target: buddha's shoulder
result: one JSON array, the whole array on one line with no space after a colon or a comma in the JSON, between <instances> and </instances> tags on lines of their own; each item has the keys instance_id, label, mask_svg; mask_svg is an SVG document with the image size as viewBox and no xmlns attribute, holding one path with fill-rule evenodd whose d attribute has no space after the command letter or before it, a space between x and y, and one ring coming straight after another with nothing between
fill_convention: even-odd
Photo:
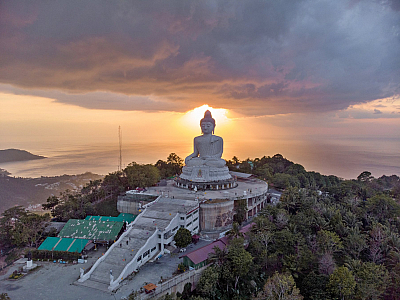
<instances>
[{"instance_id":1,"label":"buddha's shoulder","mask_svg":"<svg viewBox=\"0 0 400 300\"><path fill-rule=\"evenodd\" d=\"M222 144L223 140L221 137L213 135L212 138L212 143L216 143L221 142Z\"/></svg>"},{"instance_id":2,"label":"buddha's shoulder","mask_svg":"<svg viewBox=\"0 0 400 300\"><path fill-rule=\"evenodd\" d=\"M209 141L209 138L205 138L202 134L201 136L198 136L193 139L196 141L203 141L201 140ZM222 141L224 140L220 137L215 135L212 135L212 141Z\"/></svg>"}]
</instances>

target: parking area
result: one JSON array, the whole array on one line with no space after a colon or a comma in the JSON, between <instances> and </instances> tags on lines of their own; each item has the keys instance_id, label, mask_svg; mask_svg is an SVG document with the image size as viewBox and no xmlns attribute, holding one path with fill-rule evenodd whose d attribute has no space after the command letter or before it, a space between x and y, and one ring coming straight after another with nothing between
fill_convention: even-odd
<instances>
[{"instance_id":1,"label":"parking area","mask_svg":"<svg viewBox=\"0 0 400 300\"><path fill-rule=\"evenodd\" d=\"M99 300L122 299L130 294L133 290L138 290L147 283L153 283L157 285L161 277L165 280L169 279L182 261L179 257L185 253L173 253L165 255L155 262L148 263L142 267L136 275L130 277L122 282L121 287L114 293L108 293L82 286L72 284L79 278L79 268L90 268L97 259L104 253L106 249L100 248L95 252L91 252L87 263L83 264L63 264L48 262L35 262L41 267L20 279L15 281L8 280L8 276L15 270L25 265L22 263L17 263L10 267L5 274L0 276L0 291L8 294L12 300L16 299L69 300L81 300L94 299ZM186 248L188 252L197 249L211 243L211 241L204 240L200 240L196 245L191 244Z\"/></svg>"}]
</instances>

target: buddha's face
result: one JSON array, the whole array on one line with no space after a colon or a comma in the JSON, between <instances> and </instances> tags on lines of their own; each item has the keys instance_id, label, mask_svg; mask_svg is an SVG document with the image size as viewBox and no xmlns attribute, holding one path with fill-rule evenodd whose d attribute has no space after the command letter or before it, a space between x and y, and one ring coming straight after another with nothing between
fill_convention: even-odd
<instances>
[{"instance_id":1,"label":"buddha's face","mask_svg":"<svg viewBox=\"0 0 400 300\"><path fill-rule=\"evenodd\" d=\"M201 129L203 133L204 134L208 134L213 132L214 128L214 127L213 123L209 122L202 122L201 125Z\"/></svg>"}]
</instances>

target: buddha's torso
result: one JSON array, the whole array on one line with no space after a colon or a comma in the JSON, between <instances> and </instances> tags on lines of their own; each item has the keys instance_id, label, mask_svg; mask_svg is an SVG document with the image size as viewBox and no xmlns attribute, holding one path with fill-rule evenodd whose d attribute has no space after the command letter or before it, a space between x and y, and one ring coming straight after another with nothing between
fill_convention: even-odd
<instances>
[{"instance_id":1,"label":"buddha's torso","mask_svg":"<svg viewBox=\"0 0 400 300\"><path fill-rule=\"evenodd\" d=\"M222 138L218 136L212 135L210 136L200 136L196 137L194 141L196 145L196 147L199 153L199 157L206 157L215 156L222 152Z\"/></svg>"}]
</instances>

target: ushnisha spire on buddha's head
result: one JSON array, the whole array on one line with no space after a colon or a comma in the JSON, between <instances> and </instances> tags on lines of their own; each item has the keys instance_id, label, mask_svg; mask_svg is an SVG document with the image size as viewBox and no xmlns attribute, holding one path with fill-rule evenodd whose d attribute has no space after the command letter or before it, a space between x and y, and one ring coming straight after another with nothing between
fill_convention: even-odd
<instances>
[{"instance_id":1,"label":"ushnisha spire on buddha's head","mask_svg":"<svg viewBox=\"0 0 400 300\"><path fill-rule=\"evenodd\" d=\"M212 133L214 134L214 130L216 125L215 119L211 117L213 116L212 115L210 111L208 109L204 114L204 118L200 120L200 126L201 126L203 122L208 122L213 124L213 129Z\"/></svg>"}]
</instances>

